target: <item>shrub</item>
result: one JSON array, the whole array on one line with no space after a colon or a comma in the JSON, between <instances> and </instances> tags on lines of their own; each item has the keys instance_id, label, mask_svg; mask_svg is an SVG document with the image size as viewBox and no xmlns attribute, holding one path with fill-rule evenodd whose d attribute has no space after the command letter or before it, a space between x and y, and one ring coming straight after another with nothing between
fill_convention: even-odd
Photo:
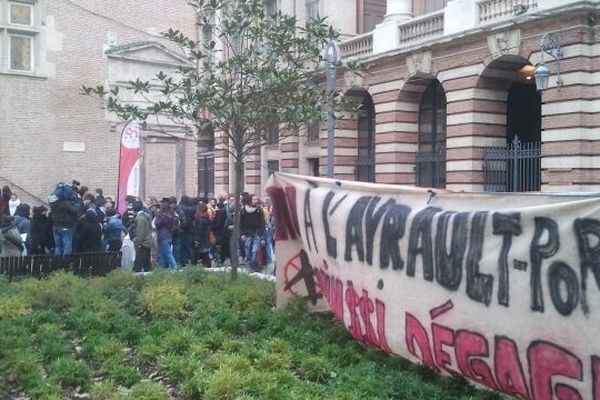
<instances>
[{"instance_id":1,"label":"shrub","mask_svg":"<svg viewBox=\"0 0 600 400\"><path fill-rule=\"evenodd\" d=\"M0 275L0 293L7 293L11 290L12 286L11 282L8 279L5 275Z\"/></svg>"},{"instance_id":2,"label":"shrub","mask_svg":"<svg viewBox=\"0 0 600 400\"><path fill-rule=\"evenodd\" d=\"M158 361L158 367L160 371L168 375L170 378L178 380L184 380L186 377L191 376L198 371L202 371L202 362L195 357L170 354L161 357Z\"/></svg>"},{"instance_id":3,"label":"shrub","mask_svg":"<svg viewBox=\"0 0 600 400\"><path fill-rule=\"evenodd\" d=\"M25 299L21 297L12 296L10 297L0 297L0 320L8 318L21 317L29 314L31 310L28 303Z\"/></svg>"},{"instance_id":4,"label":"shrub","mask_svg":"<svg viewBox=\"0 0 600 400\"><path fill-rule=\"evenodd\" d=\"M264 355L256 360L256 366L262 370L273 372L289 369L291 363L288 355L277 353L265 353Z\"/></svg>"},{"instance_id":5,"label":"shrub","mask_svg":"<svg viewBox=\"0 0 600 400\"><path fill-rule=\"evenodd\" d=\"M117 388L112 381L102 381L100 382L95 382L90 389L90 395L93 400L114 400L118 399L117 394L118 389Z\"/></svg>"},{"instance_id":6,"label":"shrub","mask_svg":"<svg viewBox=\"0 0 600 400\"><path fill-rule=\"evenodd\" d=\"M64 387L68 387L73 388L78 387L85 388L90 384L91 371L88 365L81 361L79 361L69 357L61 357L51 364L49 370L51 380L59 384Z\"/></svg>"},{"instance_id":7,"label":"shrub","mask_svg":"<svg viewBox=\"0 0 600 400\"><path fill-rule=\"evenodd\" d=\"M32 303L33 308L43 310L51 310L58 313L62 313L70 309L76 303L76 299L71 291L65 290L64 291L46 287L43 287L39 292L34 295Z\"/></svg>"},{"instance_id":8,"label":"shrub","mask_svg":"<svg viewBox=\"0 0 600 400\"><path fill-rule=\"evenodd\" d=\"M44 386L44 384L39 365L40 365L37 355L29 349L20 349L10 349L5 355L3 363L6 363L2 366L7 368L6 372L12 373L15 382L19 383L22 388L29 392L40 388Z\"/></svg>"},{"instance_id":9,"label":"shrub","mask_svg":"<svg viewBox=\"0 0 600 400\"><path fill-rule=\"evenodd\" d=\"M238 398L242 393L244 386L244 377L240 372L229 369L221 369L208 377L206 386L205 397L206 400L232 400Z\"/></svg>"},{"instance_id":10,"label":"shrub","mask_svg":"<svg viewBox=\"0 0 600 400\"><path fill-rule=\"evenodd\" d=\"M138 320L123 312L118 312L110 321L110 325L109 332L129 345L133 345L139 342L144 335L144 332Z\"/></svg>"},{"instance_id":11,"label":"shrub","mask_svg":"<svg viewBox=\"0 0 600 400\"><path fill-rule=\"evenodd\" d=\"M102 371L104 375L117 384L127 387L134 385L139 382L142 378L137 370L133 368L123 364L122 362L117 362L113 359L103 364Z\"/></svg>"},{"instance_id":12,"label":"shrub","mask_svg":"<svg viewBox=\"0 0 600 400\"><path fill-rule=\"evenodd\" d=\"M187 299L183 292L183 287L180 283L173 281L163 281L144 288L142 292L142 303L145 309L151 316L170 318L182 316L185 310Z\"/></svg>"},{"instance_id":13,"label":"shrub","mask_svg":"<svg viewBox=\"0 0 600 400\"><path fill-rule=\"evenodd\" d=\"M169 398L166 390L163 386L159 384L154 382L145 381L136 384L132 387L131 391L126 398L126 400L168 400Z\"/></svg>"},{"instance_id":14,"label":"shrub","mask_svg":"<svg viewBox=\"0 0 600 400\"><path fill-rule=\"evenodd\" d=\"M72 312L64 319L66 327L81 336L87 336L92 331L106 331L108 328L108 321L96 313L89 310L76 309Z\"/></svg>"},{"instance_id":15,"label":"shrub","mask_svg":"<svg viewBox=\"0 0 600 400\"><path fill-rule=\"evenodd\" d=\"M161 342L162 342L160 338L150 335L148 335L142 338L137 348L137 357L138 361L142 364L152 363L156 361L160 355L162 351Z\"/></svg>"},{"instance_id":16,"label":"shrub","mask_svg":"<svg viewBox=\"0 0 600 400\"><path fill-rule=\"evenodd\" d=\"M292 301L284 311L272 311L274 285L243 276L236 282L231 282L226 274L211 273L195 268L179 274L158 273L142 278L123 272L112 273L107 278L81 279L65 273L56 274L47 280L28 279L7 284L0 279L0 303L13 313L20 309L11 304L16 298L20 305L32 308L25 314L0 318L0 397L14 388L26 398L56 400L70 396L78 386L96 400L167 399L167 391L163 385L145 380L159 378L183 390L177 398L215 400L271 400L364 399L375 400L423 398L442 400L481 400L499 397L470 388L464 381L441 378L430 371L354 342L346 329L329 314L308 314L303 301Z\"/></svg>"},{"instance_id":17,"label":"shrub","mask_svg":"<svg viewBox=\"0 0 600 400\"><path fill-rule=\"evenodd\" d=\"M334 375L333 370L333 365L326 359L322 357L317 356L307 355L300 361L299 370L303 377L309 380L319 383L324 383L328 381Z\"/></svg>"}]
</instances>

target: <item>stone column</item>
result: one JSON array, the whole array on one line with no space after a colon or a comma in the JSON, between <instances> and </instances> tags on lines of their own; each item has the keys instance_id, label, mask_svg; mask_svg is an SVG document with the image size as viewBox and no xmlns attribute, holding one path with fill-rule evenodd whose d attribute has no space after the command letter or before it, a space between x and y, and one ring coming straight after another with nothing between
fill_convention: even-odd
<instances>
[{"instance_id":1,"label":"stone column","mask_svg":"<svg viewBox=\"0 0 600 400\"><path fill-rule=\"evenodd\" d=\"M384 20L381 24L378 24L373 32L373 50L374 54L381 53L395 49L398 47L399 39L399 33L398 24L411 19L413 16L412 11L412 0L387 0L387 11Z\"/></svg>"},{"instance_id":2,"label":"stone column","mask_svg":"<svg viewBox=\"0 0 600 400\"><path fill-rule=\"evenodd\" d=\"M413 17L412 0L387 0L387 10L384 21L392 20L397 22L407 20Z\"/></svg>"},{"instance_id":3,"label":"stone column","mask_svg":"<svg viewBox=\"0 0 600 400\"><path fill-rule=\"evenodd\" d=\"M444 29L444 35L449 35L475 28L477 21L477 15L478 11L477 2L470 0L450 0L445 8Z\"/></svg>"}]
</instances>

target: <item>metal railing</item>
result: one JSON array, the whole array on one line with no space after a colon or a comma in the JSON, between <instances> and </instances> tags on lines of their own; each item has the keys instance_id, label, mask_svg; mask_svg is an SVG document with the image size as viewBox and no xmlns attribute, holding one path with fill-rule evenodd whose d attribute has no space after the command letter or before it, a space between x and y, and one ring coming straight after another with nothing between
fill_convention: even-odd
<instances>
[{"instance_id":1,"label":"metal railing","mask_svg":"<svg viewBox=\"0 0 600 400\"><path fill-rule=\"evenodd\" d=\"M342 59L346 59L356 57L370 55L373 53L373 34L374 33L371 32L355 37L340 43L339 47Z\"/></svg>"},{"instance_id":2,"label":"metal railing","mask_svg":"<svg viewBox=\"0 0 600 400\"><path fill-rule=\"evenodd\" d=\"M541 188L541 142L521 142L516 135L514 140L504 147L490 146L484 150L484 190L490 192L518 192L539 191Z\"/></svg>"},{"instance_id":3,"label":"metal railing","mask_svg":"<svg viewBox=\"0 0 600 400\"><path fill-rule=\"evenodd\" d=\"M418 187L445 188L446 184L446 154L444 150L431 153L417 153L415 160L416 182Z\"/></svg>"},{"instance_id":4,"label":"metal railing","mask_svg":"<svg viewBox=\"0 0 600 400\"><path fill-rule=\"evenodd\" d=\"M33 255L18 257L0 257L0 275L6 275L10 281L15 277L22 276L40 277L48 275L53 272L62 270L71 272L76 275L83 277L98 276L104 275L121 266L121 252L100 252L98 253L77 253L69 255L59 256L49 254L39 255Z\"/></svg>"},{"instance_id":5,"label":"metal railing","mask_svg":"<svg viewBox=\"0 0 600 400\"><path fill-rule=\"evenodd\" d=\"M355 180L361 182L375 182L375 159L357 159L355 162Z\"/></svg>"},{"instance_id":6,"label":"metal railing","mask_svg":"<svg viewBox=\"0 0 600 400\"><path fill-rule=\"evenodd\" d=\"M444 32L444 9L436 12L412 19L398 26L399 32L399 41L400 45L404 45L424 40L433 39L431 38L442 36Z\"/></svg>"},{"instance_id":7,"label":"metal railing","mask_svg":"<svg viewBox=\"0 0 600 400\"><path fill-rule=\"evenodd\" d=\"M479 23L486 23L510 17L514 14L514 6L522 6L526 10L533 9L538 7L538 0L484 0L478 3L478 19Z\"/></svg>"}]
</instances>

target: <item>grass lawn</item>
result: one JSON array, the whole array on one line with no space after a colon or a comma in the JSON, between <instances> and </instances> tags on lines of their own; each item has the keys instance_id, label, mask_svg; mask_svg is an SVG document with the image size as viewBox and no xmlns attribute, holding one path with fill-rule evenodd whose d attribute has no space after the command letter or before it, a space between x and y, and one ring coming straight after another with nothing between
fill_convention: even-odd
<instances>
[{"instance_id":1,"label":"grass lawn","mask_svg":"<svg viewBox=\"0 0 600 400\"><path fill-rule=\"evenodd\" d=\"M299 303L292 304L284 311L274 311L274 284L243 276L233 284L227 274L210 273L192 267L179 274L158 273L145 277L117 271L105 278L83 279L64 273L58 273L45 280L28 279L10 283L0 276L0 399L136 399L153 400L174 399L239 400L262 399L284 400L321 399L497 399L496 395L477 390L458 379L441 378L424 368L355 343L345 329L329 315L311 315L303 311Z\"/></svg>"}]
</instances>

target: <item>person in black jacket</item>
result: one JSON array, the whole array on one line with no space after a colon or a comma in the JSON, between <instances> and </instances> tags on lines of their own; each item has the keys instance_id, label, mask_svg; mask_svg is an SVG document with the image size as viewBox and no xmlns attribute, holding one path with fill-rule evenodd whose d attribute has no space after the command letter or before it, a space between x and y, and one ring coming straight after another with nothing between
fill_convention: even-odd
<instances>
[{"instance_id":1,"label":"person in black jacket","mask_svg":"<svg viewBox=\"0 0 600 400\"><path fill-rule=\"evenodd\" d=\"M181 234L180 257L180 264L183 265L190 263L194 260L194 216L198 202L191 198L184 195L181 199L179 206L179 211L183 213L184 217L181 221Z\"/></svg>"},{"instance_id":2,"label":"person in black jacket","mask_svg":"<svg viewBox=\"0 0 600 400\"><path fill-rule=\"evenodd\" d=\"M10 215L9 208L9 201L11 200L12 194L10 187L4 185L0 191L0 215Z\"/></svg>"},{"instance_id":3,"label":"person in black jacket","mask_svg":"<svg viewBox=\"0 0 600 400\"><path fill-rule=\"evenodd\" d=\"M217 210L213 222L213 229L216 239L217 255L219 263L225 264L226 260L230 258L230 245L231 231L228 229L229 225L233 223L233 219L229 217L227 206L222 202L217 203Z\"/></svg>"},{"instance_id":4,"label":"person in black jacket","mask_svg":"<svg viewBox=\"0 0 600 400\"><path fill-rule=\"evenodd\" d=\"M76 228L78 240L77 251L82 253L95 252L102 252L102 229L97 220L97 213L92 209L88 209L84 217L79 220Z\"/></svg>"},{"instance_id":5,"label":"person in black jacket","mask_svg":"<svg viewBox=\"0 0 600 400\"><path fill-rule=\"evenodd\" d=\"M264 234L265 228L265 223L264 214L259 204L259 198L255 195L250 195L250 202L246 199L241 211L241 238L245 244L246 257L252 270L258 270L258 262L257 258L260 247L260 243Z\"/></svg>"},{"instance_id":6,"label":"person in black jacket","mask_svg":"<svg viewBox=\"0 0 600 400\"><path fill-rule=\"evenodd\" d=\"M174 227L172 237L172 245L173 255L177 264L180 265L182 264L182 253L183 229L187 224L186 217L184 213L181 209L178 203L176 198L172 196L168 198L169 205L175 218L174 223Z\"/></svg>"},{"instance_id":7,"label":"person in black jacket","mask_svg":"<svg viewBox=\"0 0 600 400\"><path fill-rule=\"evenodd\" d=\"M211 268L211 259L210 257L211 245L209 241L209 231L211 228L211 223L210 216L208 212L208 208L206 204L200 202L197 207L194 217L194 243L195 249L194 262L197 263L199 262L207 268Z\"/></svg>"},{"instance_id":8,"label":"person in black jacket","mask_svg":"<svg viewBox=\"0 0 600 400\"><path fill-rule=\"evenodd\" d=\"M53 231L55 247L54 255L67 255L73 253L73 239L74 229L78 219L78 215L77 210L71 201L64 199L59 199L51 204L51 216L53 224Z\"/></svg>"},{"instance_id":9,"label":"person in black jacket","mask_svg":"<svg viewBox=\"0 0 600 400\"><path fill-rule=\"evenodd\" d=\"M54 250L54 242L52 230L52 222L47 215L47 208L43 206L33 208L33 215L30 226L30 237L27 238L31 245L31 254L45 254L48 252L52 253Z\"/></svg>"}]
</instances>

